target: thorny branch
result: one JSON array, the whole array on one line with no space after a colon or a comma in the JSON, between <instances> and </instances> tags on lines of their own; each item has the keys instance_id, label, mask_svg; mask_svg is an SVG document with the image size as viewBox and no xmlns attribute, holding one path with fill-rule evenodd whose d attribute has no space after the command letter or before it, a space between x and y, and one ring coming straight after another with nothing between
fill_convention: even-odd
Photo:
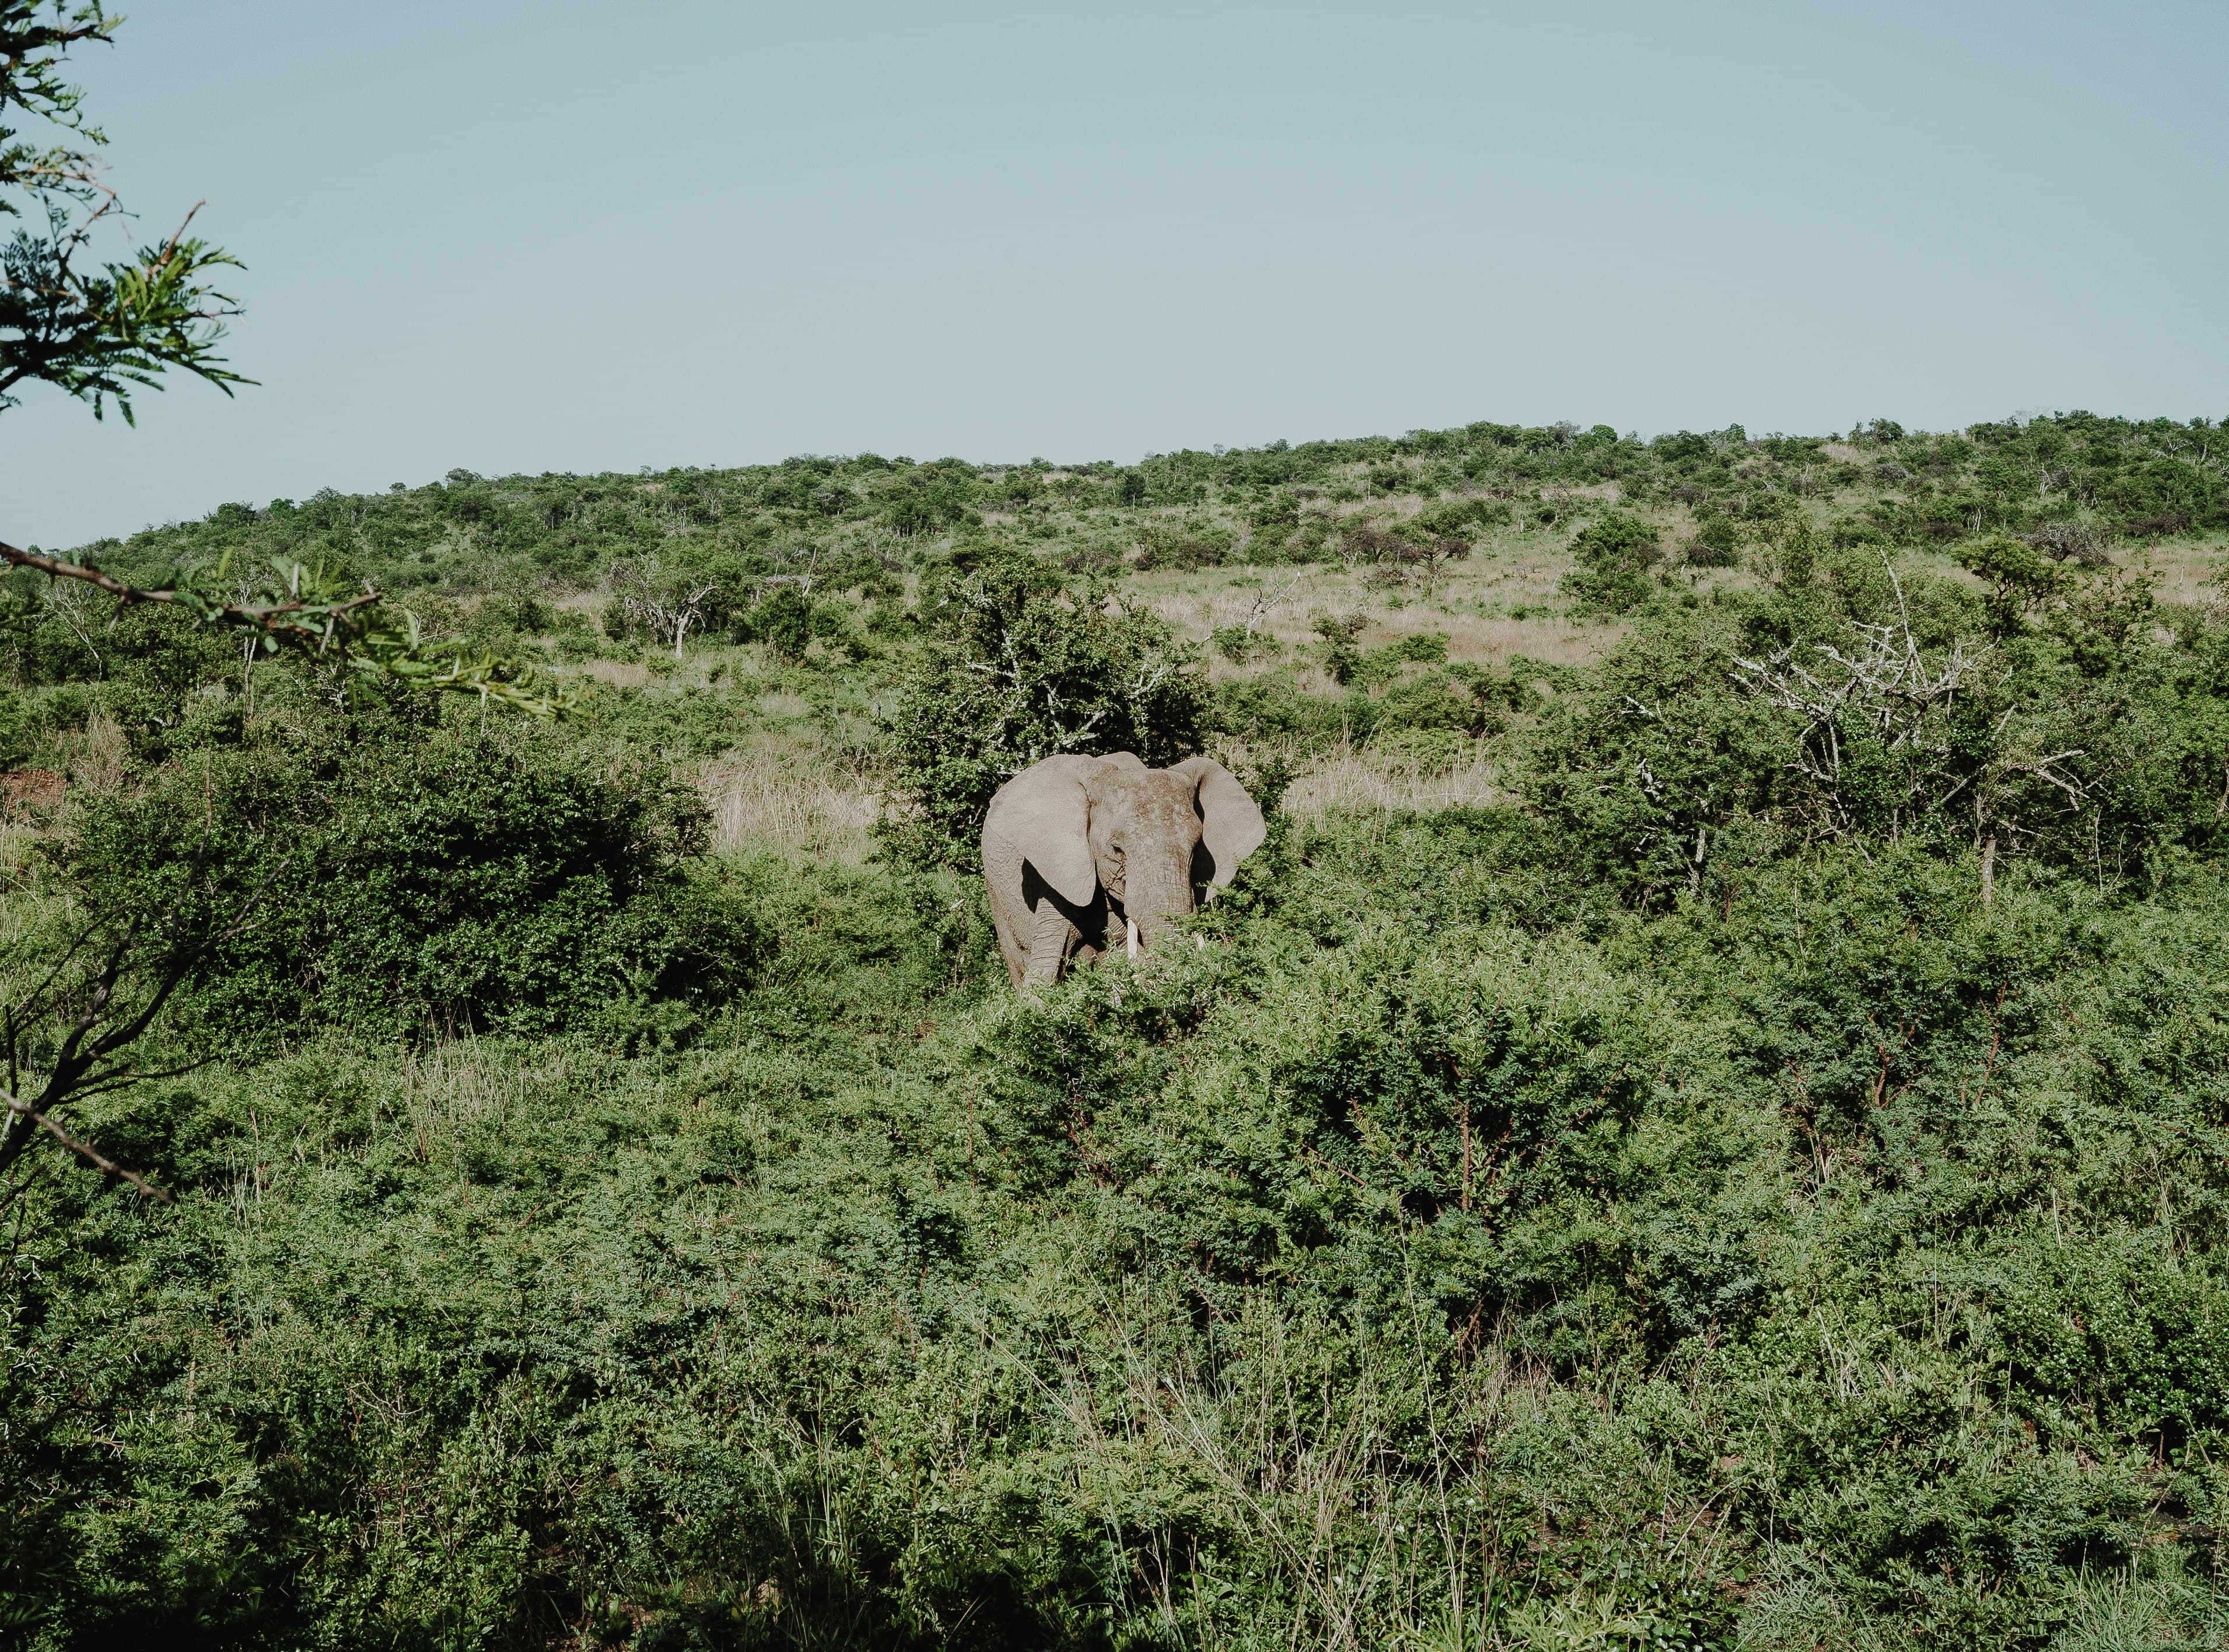
<instances>
[{"instance_id":1,"label":"thorny branch","mask_svg":"<svg viewBox=\"0 0 2229 1652\"><path fill-rule=\"evenodd\" d=\"M1292 598L1307 571L1304 569L1294 574L1282 586L1272 588L1265 585L1254 595L1243 628L1243 634L1251 638L1275 611Z\"/></svg>"},{"instance_id":2,"label":"thorny branch","mask_svg":"<svg viewBox=\"0 0 2229 1652\"><path fill-rule=\"evenodd\" d=\"M1930 667L1906 626L1858 625L1865 646L1850 654L1827 642L1810 645L1816 654L1835 669L1826 677L1798 663L1796 646L1784 647L1761 660L1735 657L1735 680L1745 691L1808 719L1798 742L1797 766L1812 777L1830 784L1839 779L1841 762L1840 730L1844 717L1853 715L1875 733L1885 749L1893 751L1924 740L1930 728L1930 713L1947 705L1970 684L1991 646L1972 648L1960 638L1939 667ZM1827 745L1821 753L1814 743L1823 735Z\"/></svg>"},{"instance_id":3,"label":"thorny branch","mask_svg":"<svg viewBox=\"0 0 2229 1652\"><path fill-rule=\"evenodd\" d=\"M401 625L389 619L386 596L375 588L344 596L302 564L274 560L275 594L270 601L224 600L189 581L170 588L137 587L102 571L0 543L0 562L83 583L113 596L120 606L145 603L178 608L204 625L239 633L266 654L292 646L315 659L337 661L366 676L389 678L428 689L475 694L539 717L563 714L576 704L569 692L543 689L536 672L485 652L470 660L461 652L433 658L412 613L400 608ZM229 553L208 572L211 585L222 582L231 570Z\"/></svg>"},{"instance_id":4,"label":"thorny branch","mask_svg":"<svg viewBox=\"0 0 2229 1652\"><path fill-rule=\"evenodd\" d=\"M1997 829L2015 836L2025 829L2005 812L2007 781L2027 775L2058 789L2078 809L2088 801L2089 784L2061 766L2085 754L2080 747L2029 755L2007 749L2007 736L2018 708L2007 708L1979 753L1962 747L1946 713L1961 695L1978 690L1995 647L1956 639L1938 664L1930 664L1913 637L1898 582L1898 623L1857 625L1861 645L1847 650L1826 642L1808 645L1817 668L1802 663L1794 644L1760 659L1734 657L1732 678L1742 691L1805 719L1788 766L1821 787L1837 832L1852 825L1840 790L1847 737L1868 731L1885 753L1905 752L1925 761L1909 777L1905 802L1937 813L1970 787L1976 800L1978 841L1993 844ZM1924 797L1946 778L1951 781L1938 797Z\"/></svg>"},{"instance_id":5,"label":"thorny branch","mask_svg":"<svg viewBox=\"0 0 2229 1652\"><path fill-rule=\"evenodd\" d=\"M106 1173L115 1175L132 1185L144 1195L165 1204L175 1204L173 1195L135 1173L107 1159L91 1144L70 1136L62 1128L35 1107L11 1096L4 1097L7 1109L48 1132L67 1149L76 1154Z\"/></svg>"}]
</instances>

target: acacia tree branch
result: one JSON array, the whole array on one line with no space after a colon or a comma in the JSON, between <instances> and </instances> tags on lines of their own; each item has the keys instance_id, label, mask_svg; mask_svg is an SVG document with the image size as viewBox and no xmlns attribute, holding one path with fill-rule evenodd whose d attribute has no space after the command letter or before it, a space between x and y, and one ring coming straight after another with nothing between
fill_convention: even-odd
<instances>
[{"instance_id":1,"label":"acacia tree branch","mask_svg":"<svg viewBox=\"0 0 2229 1652\"><path fill-rule=\"evenodd\" d=\"M116 598L120 605L145 602L172 607L192 615L198 623L243 633L269 652L288 646L322 659L336 660L368 676L499 700L536 717L563 715L578 703L571 692L546 690L535 669L484 652L475 660L462 654L433 656L408 609L389 609L384 594L374 588L344 597L299 563L273 562L279 591L270 601L223 601L187 582L175 588L151 589L132 585L98 569L0 543L0 563L84 582ZM229 554L215 566L220 579L230 567Z\"/></svg>"},{"instance_id":2,"label":"acacia tree branch","mask_svg":"<svg viewBox=\"0 0 2229 1652\"><path fill-rule=\"evenodd\" d=\"M373 588L357 597L333 603L319 603L292 594L274 604L210 603L176 588L149 589L129 584L100 570L0 543L0 561L55 576L83 582L113 596L125 605L141 602L183 607L200 614L237 625L269 630L279 627L293 617L317 614L348 615L386 600L382 594Z\"/></svg>"},{"instance_id":3,"label":"acacia tree branch","mask_svg":"<svg viewBox=\"0 0 2229 1652\"><path fill-rule=\"evenodd\" d=\"M90 1144L73 1137L37 1108L10 1096L4 1098L9 1111L48 1131L66 1148L83 1158L99 1169L127 1181L145 1196L164 1204L176 1204L172 1194L133 1172L107 1159Z\"/></svg>"}]
</instances>

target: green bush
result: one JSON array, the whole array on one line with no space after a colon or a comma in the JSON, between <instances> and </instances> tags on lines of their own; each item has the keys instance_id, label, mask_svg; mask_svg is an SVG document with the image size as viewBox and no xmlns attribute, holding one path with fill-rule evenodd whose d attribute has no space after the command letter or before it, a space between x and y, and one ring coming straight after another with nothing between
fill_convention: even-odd
<instances>
[{"instance_id":1,"label":"green bush","mask_svg":"<svg viewBox=\"0 0 2229 1652\"><path fill-rule=\"evenodd\" d=\"M1433 632L1413 633L1398 639L1388 646L1385 652L1392 659L1404 662L1430 664L1445 664L1451 639L1448 633Z\"/></svg>"},{"instance_id":2,"label":"green bush","mask_svg":"<svg viewBox=\"0 0 2229 1652\"><path fill-rule=\"evenodd\" d=\"M1429 672L1391 687L1378 703L1376 728L1378 736L1403 730L1442 730L1474 738L1487 732L1494 721L1487 707L1461 682L1445 672Z\"/></svg>"},{"instance_id":3,"label":"green bush","mask_svg":"<svg viewBox=\"0 0 2229 1652\"><path fill-rule=\"evenodd\" d=\"M225 932L180 996L178 1023L189 1038L219 1048L264 1049L309 1025L403 1029L420 1036L484 1031L549 1032L602 1012L612 1001L664 998L709 1003L745 980L762 941L687 864L703 847L704 811L694 795L642 769L607 771L587 753L562 751L542 741L457 734L363 748L337 729L318 762L264 749L205 753L193 769L142 797L116 797L90 805L55 854L91 908L122 911L160 899L177 920ZM246 902L241 912L178 910L183 873L196 865L222 866L228 875L202 900Z\"/></svg>"},{"instance_id":4,"label":"green bush","mask_svg":"<svg viewBox=\"0 0 2229 1652\"><path fill-rule=\"evenodd\" d=\"M814 607L808 596L793 586L784 585L773 588L739 619L733 633L738 642L764 641L780 657L792 659L802 658L812 640Z\"/></svg>"},{"instance_id":5,"label":"green bush","mask_svg":"<svg viewBox=\"0 0 2229 1652\"><path fill-rule=\"evenodd\" d=\"M904 672L884 725L898 792L909 813L886 827L885 840L909 860L965 867L975 862L981 816L999 784L1042 757L1063 752L1133 751L1152 766L1164 766L1197 750L1207 728L1210 697L1200 660L1158 619L1123 607L1101 589L1069 590L1059 574L1024 551L997 550L985 556L973 572L949 574L923 592L924 645Z\"/></svg>"},{"instance_id":6,"label":"green bush","mask_svg":"<svg viewBox=\"0 0 2229 1652\"><path fill-rule=\"evenodd\" d=\"M1237 539L1233 530L1219 523L1179 520L1148 524L1140 530L1138 551L1133 564L1140 572L1163 569L1189 570L1221 564L1230 558Z\"/></svg>"},{"instance_id":7,"label":"green bush","mask_svg":"<svg viewBox=\"0 0 2229 1652\"><path fill-rule=\"evenodd\" d=\"M1231 625L1215 628L1210 638L1211 645L1219 655L1235 664L1243 664L1255 659L1274 657L1282 652L1282 646L1275 637L1264 632L1249 632L1243 626Z\"/></svg>"},{"instance_id":8,"label":"green bush","mask_svg":"<svg viewBox=\"0 0 2229 1652\"><path fill-rule=\"evenodd\" d=\"M1699 514L1697 533L1686 543L1685 559L1690 566L1709 568L1731 567L1739 565L1742 538L1738 525L1731 517L1718 511L1707 511Z\"/></svg>"},{"instance_id":9,"label":"green bush","mask_svg":"<svg viewBox=\"0 0 2229 1652\"><path fill-rule=\"evenodd\" d=\"M1343 723L1339 703L1302 691L1286 673L1272 673L1218 682L1214 686L1213 726L1243 741L1291 740L1307 747L1326 744L1337 738Z\"/></svg>"},{"instance_id":10,"label":"green bush","mask_svg":"<svg viewBox=\"0 0 2229 1652\"><path fill-rule=\"evenodd\" d=\"M36 747L39 731L37 710L30 697L17 691L0 686L0 769L15 769L29 762Z\"/></svg>"},{"instance_id":11,"label":"green bush","mask_svg":"<svg viewBox=\"0 0 2229 1652\"><path fill-rule=\"evenodd\" d=\"M1571 551L1579 566L1564 578L1562 589L1590 607L1611 613L1626 613L1647 600L1654 588L1648 575L1664 556L1656 529L1629 513L1612 510L1582 529L1572 542Z\"/></svg>"}]
</instances>

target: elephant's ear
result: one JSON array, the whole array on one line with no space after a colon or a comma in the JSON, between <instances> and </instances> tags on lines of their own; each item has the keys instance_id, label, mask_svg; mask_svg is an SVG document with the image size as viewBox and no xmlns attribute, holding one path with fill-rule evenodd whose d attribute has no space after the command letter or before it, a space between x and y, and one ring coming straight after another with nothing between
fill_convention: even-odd
<instances>
[{"instance_id":1,"label":"elephant's ear","mask_svg":"<svg viewBox=\"0 0 2229 1652\"><path fill-rule=\"evenodd\" d=\"M1185 775L1196 785L1198 806L1203 822L1202 843L1214 863L1211 882L1217 887L1229 886L1241 861L1262 844L1268 835L1266 823L1258 807L1239 782L1222 765L1205 756L1195 756L1172 766L1169 772Z\"/></svg>"},{"instance_id":2,"label":"elephant's ear","mask_svg":"<svg viewBox=\"0 0 2229 1652\"><path fill-rule=\"evenodd\" d=\"M1010 780L992 798L985 822L985 835L997 834L1013 845L1055 891L1074 905L1089 905L1097 891L1097 874L1088 844L1089 804L1083 782L1094 766L1094 759L1063 755L1044 760Z\"/></svg>"}]
</instances>

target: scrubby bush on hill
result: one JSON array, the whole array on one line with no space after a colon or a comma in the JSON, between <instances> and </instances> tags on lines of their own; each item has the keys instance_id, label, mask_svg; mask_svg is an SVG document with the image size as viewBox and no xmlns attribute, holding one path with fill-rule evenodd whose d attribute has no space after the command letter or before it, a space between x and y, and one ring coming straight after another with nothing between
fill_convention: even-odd
<instances>
[{"instance_id":1,"label":"scrubby bush on hill","mask_svg":"<svg viewBox=\"0 0 2229 1652\"><path fill-rule=\"evenodd\" d=\"M1572 542L1571 551L1579 566L1564 580L1564 588L1590 606L1613 613L1623 613L1645 601L1654 588L1648 574L1663 558L1658 530L1627 512L1611 511L1582 529Z\"/></svg>"},{"instance_id":2,"label":"scrubby bush on hill","mask_svg":"<svg viewBox=\"0 0 2229 1652\"><path fill-rule=\"evenodd\" d=\"M313 729L311 747L208 752L148 793L89 804L55 852L87 902L105 910L142 905L190 864L220 862L233 871L216 899L253 891L241 918L174 910L173 921L229 928L179 1000L181 1034L228 1051L261 1050L320 1025L423 1036L488 1031L545 1032L661 1000L709 1004L735 991L767 944L710 877L689 869L703 847L703 808L695 794L640 767L609 773L592 757L520 735L410 734L357 721Z\"/></svg>"}]
</instances>

